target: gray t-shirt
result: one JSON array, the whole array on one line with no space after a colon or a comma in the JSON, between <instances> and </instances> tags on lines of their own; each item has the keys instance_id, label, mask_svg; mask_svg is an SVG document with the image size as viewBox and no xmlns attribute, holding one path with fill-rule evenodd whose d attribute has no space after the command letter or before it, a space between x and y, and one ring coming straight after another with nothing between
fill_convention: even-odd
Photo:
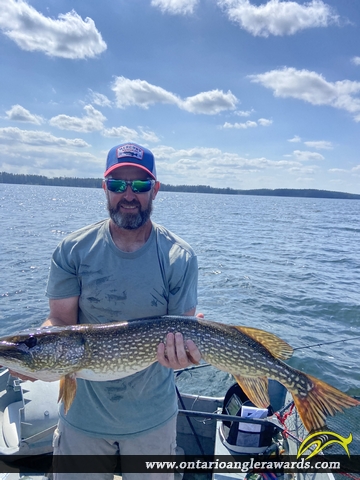
<instances>
[{"instance_id":1,"label":"gray t-shirt","mask_svg":"<svg viewBox=\"0 0 360 480\"><path fill-rule=\"evenodd\" d=\"M163 227L153 223L151 235L145 245L137 251L129 253L123 252L116 247L110 234L108 219L81 229L67 236L59 245L53 255L46 293L51 300L79 296L79 323L102 323L161 315L180 315L194 308L197 302L197 283L198 269L196 255L187 243ZM177 413L177 403L172 370L164 367L157 362L145 370L119 380L102 382L97 382L78 379L76 396L70 409L65 416L61 406L60 415L69 425L90 435L114 439L137 434L159 427Z\"/></svg>"}]
</instances>

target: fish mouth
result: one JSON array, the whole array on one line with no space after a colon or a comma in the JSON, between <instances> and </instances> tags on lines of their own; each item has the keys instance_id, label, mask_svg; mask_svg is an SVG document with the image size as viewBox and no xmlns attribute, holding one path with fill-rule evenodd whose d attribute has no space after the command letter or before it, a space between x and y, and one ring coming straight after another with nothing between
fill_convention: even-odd
<instances>
[{"instance_id":1,"label":"fish mouth","mask_svg":"<svg viewBox=\"0 0 360 480\"><path fill-rule=\"evenodd\" d=\"M2 359L7 360L18 360L22 361L28 356L29 352L25 350L22 344L5 341L0 341L0 363L1 365Z\"/></svg>"}]
</instances>

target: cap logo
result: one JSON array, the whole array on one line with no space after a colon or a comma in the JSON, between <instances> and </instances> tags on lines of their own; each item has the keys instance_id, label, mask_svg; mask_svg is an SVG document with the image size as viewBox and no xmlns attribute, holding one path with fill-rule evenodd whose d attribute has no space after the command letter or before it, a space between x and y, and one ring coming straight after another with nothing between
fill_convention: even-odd
<instances>
[{"instance_id":1,"label":"cap logo","mask_svg":"<svg viewBox=\"0 0 360 480\"><path fill-rule=\"evenodd\" d=\"M129 157L130 156L135 158L139 160L142 160L144 155L144 151L136 145L131 144L127 144L121 146L117 148L116 154L118 159L125 157Z\"/></svg>"}]
</instances>

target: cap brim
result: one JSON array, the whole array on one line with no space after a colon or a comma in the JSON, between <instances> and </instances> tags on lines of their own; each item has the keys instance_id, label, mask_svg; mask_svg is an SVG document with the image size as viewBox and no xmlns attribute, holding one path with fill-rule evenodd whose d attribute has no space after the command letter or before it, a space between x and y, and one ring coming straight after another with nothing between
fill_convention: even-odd
<instances>
[{"instance_id":1,"label":"cap brim","mask_svg":"<svg viewBox=\"0 0 360 480\"><path fill-rule=\"evenodd\" d=\"M104 176L105 177L106 177L112 172L117 169L122 167L127 166L135 167L147 172L155 181L156 179L156 178L153 174L152 172L151 172L146 168L140 165L138 165L133 163L129 163L123 162L125 163L116 164L111 167L105 171Z\"/></svg>"}]
</instances>

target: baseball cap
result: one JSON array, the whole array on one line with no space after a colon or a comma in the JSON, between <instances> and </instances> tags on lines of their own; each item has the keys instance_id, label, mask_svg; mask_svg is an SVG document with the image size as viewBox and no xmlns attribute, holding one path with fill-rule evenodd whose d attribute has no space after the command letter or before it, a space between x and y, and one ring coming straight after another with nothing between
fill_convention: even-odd
<instances>
[{"instance_id":1,"label":"baseball cap","mask_svg":"<svg viewBox=\"0 0 360 480\"><path fill-rule=\"evenodd\" d=\"M146 171L150 176L156 180L156 174L155 159L153 153L146 148L134 143L125 143L116 146L111 149L108 154L106 164L106 170L104 174L105 177L109 175L113 170L123 166L136 166Z\"/></svg>"}]
</instances>

